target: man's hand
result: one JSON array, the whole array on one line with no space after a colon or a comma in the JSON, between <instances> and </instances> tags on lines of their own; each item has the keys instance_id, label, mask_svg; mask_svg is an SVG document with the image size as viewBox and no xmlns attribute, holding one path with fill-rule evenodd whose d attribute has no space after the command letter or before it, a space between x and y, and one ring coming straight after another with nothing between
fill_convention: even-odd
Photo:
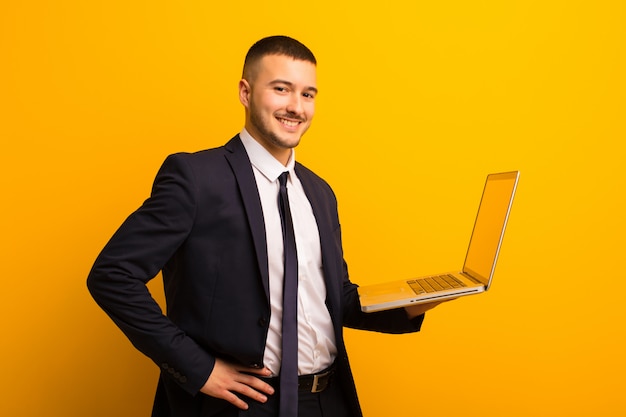
<instances>
[{"instance_id":1,"label":"man's hand","mask_svg":"<svg viewBox=\"0 0 626 417\"><path fill-rule=\"evenodd\" d=\"M404 307L410 320L418 316L423 314L427 311L437 306L442 303L448 301L452 300L445 300L443 301L436 301Z\"/></svg>"},{"instance_id":2,"label":"man's hand","mask_svg":"<svg viewBox=\"0 0 626 417\"><path fill-rule=\"evenodd\" d=\"M267 377L271 375L270 371L266 368L261 369L249 368L228 363L220 359L216 359L214 368L207 381L200 391L205 394L214 397L223 399L231 403L242 410L248 409L248 404L235 394L240 394L262 403L267 402L266 394L270 395L274 393L273 387L249 373Z\"/></svg>"}]
</instances>

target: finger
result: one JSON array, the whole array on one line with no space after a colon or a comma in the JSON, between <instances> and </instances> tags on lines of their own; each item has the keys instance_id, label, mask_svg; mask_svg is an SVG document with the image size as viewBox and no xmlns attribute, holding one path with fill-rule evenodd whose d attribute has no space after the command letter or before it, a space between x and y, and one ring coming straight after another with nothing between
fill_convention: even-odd
<instances>
[{"instance_id":1,"label":"finger","mask_svg":"<svg viewBox=\"0 0 626 417\"><path fill-rule=\"evenodd\" d=\"M207 390L202 392L208 395L225 400L242 410L247 410L249 406L243 399L239 397L236 393L244 393L251 394L246 392L245 385L238 382L234 379L229 380L224 380L220 383L212 386Z\"/></svg>"},{"instance_id":2,"label":"finger","mask_svg":"<svg viewBox=\"0 0 626 417\"><path fill-rule=\"evenodd\" d=\"M250 375L244 374L240 374L239 382L253 389L261 392L270 395L274 394L274 388L268 383L257 377Z\"/></svg>"},{"instance_id":3,"label":"finger","mask_svg":"<svg viewBox=\"0 0 626 417\"><path fill-rule=\"evenodd\" d=\"M258 391L245 383L241 383L231 389L236 393L251 399L261 403L265 403L268 399L266 395Z\"/></svg>"},{"instance_id":4,"label":"finger","mask_svg":"<svg viewBox=\"0 0 626 417\"><path fill-rule=\"evenodd\" d=\"M250 406L244 401L232 392L230 391L224 391L223 395L219 397L227 401L236 407L242 410L247 410Z\"/></svg>"},{"instance_id":5,"label":"finger","mask_svg":"<svg viewBox=\"0 0 626 417\"><path fill-rule=\"evenodd\" d=\"M233 365L233 369L246 374L253 374L262 376L267 377L271 376L271 371L266 367L260 368L256 368L248 367L237 365Z\"/></svg>"},{"instance_id":6,"label":"finger","mask_svg":"<svg viewBox=\"0 0 626 417\"><path fill-rule=\"evenodd\" d=\"M228 363L221 360L217 360L214 369L207 382L201 391L208 395L223 399L243 410L248 409L248 404L244 401L246 397L259 402L263 403L267 401L266 393L270 395L274 393L274 388L255 375L268 376L272 373L267 368L259 369L245 367ZM254 372L253 376L246 372Z\"/></svg>"}]
</instances>

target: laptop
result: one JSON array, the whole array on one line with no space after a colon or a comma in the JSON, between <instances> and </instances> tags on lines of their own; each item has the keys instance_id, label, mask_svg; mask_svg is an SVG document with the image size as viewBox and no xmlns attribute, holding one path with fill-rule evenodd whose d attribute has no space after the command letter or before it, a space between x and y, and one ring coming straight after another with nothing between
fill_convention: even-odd
<instances>
[{"instance_id":1,"label":"laptop","mask_svg":"<svg viewBox=\"0 0 626 417\"><path fill-rule=\"evenodd\" d=\"M503 237L519 178L519 171L488 174L483 192L462 271L439 273L417 278L357 287L363 312L374 312L441 300L453 299L463 296L481 293L490 289Z\"/></svg>"}]
</instances>

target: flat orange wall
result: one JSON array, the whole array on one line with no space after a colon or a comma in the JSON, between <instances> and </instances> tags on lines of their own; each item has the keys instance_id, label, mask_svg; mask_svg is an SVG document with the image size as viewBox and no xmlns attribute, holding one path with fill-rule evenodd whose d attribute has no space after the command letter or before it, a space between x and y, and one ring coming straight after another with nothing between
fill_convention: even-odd
<instances>
[{"instance_id":1,"label":"flat orange wall","mask_svg":"<svg viewBox=\"0 0 626 417\"><path fill-rule=\"evenodd\" d=\"M346 255L354 282L367 283L460 267L486 173L519 168L522 174L493 289L487 294L452 302L430 313L420 334L396 336L347 331L347 339L366 416L617 416L626 414L623 386L626 363L624 249L626 65L626 9L623 1L389 1L375 7L355 0L300 3L125 1L3 1L0 7L1 262L3 286L0 297L2 378L0 416L148 416L158 370L132 347L89 297L84 281L96 255L123 219L147 197L154 174L167 154L221 145L242 127L243 115L236 88L245 50L260 37L281 32L300 39L314 50L319 60L319 95L316 121L298 151L298 158L327 179L339 197ZM157 279L150 286L161 300Z\"/></svg>"}]
</instances>

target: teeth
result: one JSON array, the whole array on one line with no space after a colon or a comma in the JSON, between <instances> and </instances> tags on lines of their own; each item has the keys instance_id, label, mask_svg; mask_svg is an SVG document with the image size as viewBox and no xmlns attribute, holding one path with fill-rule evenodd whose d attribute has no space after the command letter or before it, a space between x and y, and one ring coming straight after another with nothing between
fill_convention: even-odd
<instances>
[{"instance_id":1,"label":"teeth","mask_svg":"<svg viewBox=\"0 0 626 417\"><path fill-rule=\"evenodd\" d=\"M299 123L300 122L291 121L284 119L280 119L281 123L282 123L290 127L294 127L298 125Z\"/></svg>"}]
</instances>

